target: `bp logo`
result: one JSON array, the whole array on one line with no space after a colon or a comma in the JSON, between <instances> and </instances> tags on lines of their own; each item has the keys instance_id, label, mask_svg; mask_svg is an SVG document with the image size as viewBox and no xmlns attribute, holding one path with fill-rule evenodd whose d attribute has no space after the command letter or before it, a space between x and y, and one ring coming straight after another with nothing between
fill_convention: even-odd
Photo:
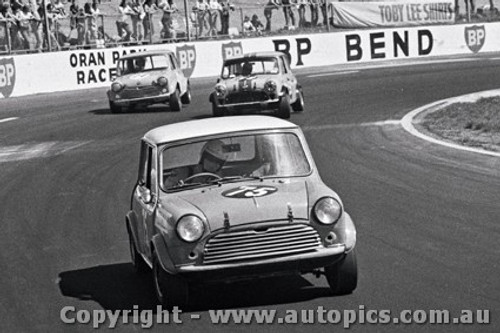
<instances>
[{"instance_id":1,"label":"bp logo","mask_svg":"<svg viewBox=\"0 0 500 333\"><path fill-rule=\"evenodd\" d=\"M191 77L196 65L196 50L194 45L187 45L187 44L181 47L177 47L176 50L177 58L179 62L179 65L184 74L187 78Z\"/></svg>"},{"instance_id":2,"label":"bp logo","mask_svg":"<svg viewBox=\"0 0 500 333\"><path fill-rule=\"evenodd\" d=\"M5 98L9 98L12 93L15 85L16 73L15 66L13 58L0 58L0 94Z\"/></svg>"},{"instance_id":3,"label":"bp logo","mask_svg":"<svg viewBox=\"0 0 500 333\"><path fill-rule=\"evenodd\" d=\"M486 34L484 25L480 26L476 25L473 26L465 28L465 40L468 47L472 52L477 53L483 47L485 40Z\"/></svg>"},{"instance_id":4,"label":"bp logo","mask_svg":"<svg viewBox=\"0 0 500 333\"><path fill-rule=\"evenodd\" d=\"M243 54L243 48L241 42L231 42L223 44L222 45L222 57L223 61L224 61L229 58L238 56Z\"/></svg>"}]
</instances>

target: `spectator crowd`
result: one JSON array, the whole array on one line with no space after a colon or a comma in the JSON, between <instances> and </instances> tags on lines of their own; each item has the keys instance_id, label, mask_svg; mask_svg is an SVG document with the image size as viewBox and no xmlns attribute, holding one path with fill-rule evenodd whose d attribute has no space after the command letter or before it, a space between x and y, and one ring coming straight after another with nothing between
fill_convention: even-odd
<instances>
[{"instance_id":1,"label":"spectator crowd","mask_svg":"<svg viewBox=\"0 0 500 333\"><path fill-rule=\"evenodd\" d=\"M0 0L0 52L58 50L64 47L103 47L107 45L121 43L140 43L169 42L187 38L210 38L231 35L258 36L270 33L277 24L276 15L281 15L279 28L274 30L290 30L320 27L329 27L330 23L328 0L266 0L259 10L263 15L265 23L261 21L257 13L246 8L238 8L237 18L241 24L231 27L230 17L237 8L231 1L221 0L188 0L189 8L184 9L184 1L178 0ZM475 0L459 0L455 0L455 6L458 14L461 1L463 1L467 13L476 13ZM496 11L493 0L489 0L488 11ZM106 13L101 11L101 1L107 1ZM105 21L116 27L116 34L106 25ZM181 2L181 11L176 2ZM115 4L110 1L120 1Z\"/></svg>"}]
</instances>

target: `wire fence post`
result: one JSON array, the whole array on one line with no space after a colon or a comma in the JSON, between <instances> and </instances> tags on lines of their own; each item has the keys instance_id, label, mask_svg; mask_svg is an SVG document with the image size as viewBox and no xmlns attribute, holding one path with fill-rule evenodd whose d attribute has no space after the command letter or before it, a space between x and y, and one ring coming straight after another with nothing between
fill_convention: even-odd
<instances>
[{"instance_id":1,"label":"wire fence post","mask_svg":"<svg viewBox=\"0 0 500 333\"><path fill-rule=\"evenodd\" d=\"M190 31L190 23L189 18L188 5L187 0L184 0L185 18L186 27L187 41L189 41L191 40Z\"/></svg>"}]
</instances>

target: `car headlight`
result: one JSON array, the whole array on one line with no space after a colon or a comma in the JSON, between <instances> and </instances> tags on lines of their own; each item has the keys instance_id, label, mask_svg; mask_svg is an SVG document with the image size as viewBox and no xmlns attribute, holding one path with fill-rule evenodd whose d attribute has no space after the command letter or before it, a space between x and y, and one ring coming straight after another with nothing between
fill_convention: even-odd
<instances>
[{"instance_id":1,"label":"car headlight","mask_svg":"<svg viewBox=\"0 0 500 333\"><path fill-rule=\"evenodd\" d=\"M342 207L340 203L335 199L331 197L324 197L317 201L313 208L314 214L318 220L320 222L324 224L332 224L336 222L340 217L342 213Z\"/></svg>"},{"instance_id":2,"label":"car headlight","mask_svg":"<svg viewBox=\"0 0 500 333\"><path fill-rule=\"evenodd\" d=\"M215 86L215 92L218 98L219 97L223 97L226 93L226 87L224 85L220 84Z\"/></svg>"},{"instance_id":3,"label":"car headlight","mask_svg":"<svg viewBox=\"0 0 500 333\"><path fill-rule=\"evenodd\" d=\"M162 86L166 86L168 85L168 81L167 78L163 77L159 77L157 81L158 85Z\"/></svg>"},{"instance_id":4,"label":"car headlight","mask_svg":"<svg viewBox=\"0 0 500 333\"><path fill-rule=\"evenodd\" d=\"M190 243L199 240L202 236L204 232L204 225L200 218L194 215L184 215L177 223L177 233L180 238L185 241Z\"/></svg>"},{"instance_id":5,"label":"car headlight","mask_svg":"<svg viewBox=\"0 0 500 333\"><path fill-rule=\"evenodd\" d=\"M270 93L275 92L277 88L277 83L275 81L271 80L269 81L267 81L264 86L265 91L269 92Z\"/></svg>"},{"instance_id":6,"label":"car headlight","mask_svg":"<svg viewBox=\"0 0 500 333\"><path fill-rule=\"evenodd\" d=\"M114 82L111 86L111 90L116 93L122 90L123 89L123 85L122 84L118 82Z\"/></svg>"}]
</instances>

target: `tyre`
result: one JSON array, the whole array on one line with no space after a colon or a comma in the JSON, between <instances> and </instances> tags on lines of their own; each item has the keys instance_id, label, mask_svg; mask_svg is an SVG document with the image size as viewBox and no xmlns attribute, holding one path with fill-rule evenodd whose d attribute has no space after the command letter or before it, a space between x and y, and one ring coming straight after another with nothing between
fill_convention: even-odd
<instances>
[{"instance_id":1,"label":"tyre","mask_svg":"<svg viewBox=\"0 0 500 333\"><path fill-rule=\"evenodd\" d=\"M118 113L122 112L122 107L118 105L117 105L112 101L110 99L109 103L109 107L111 112L114 113Z\"/></svg>"},{"instance_id":2,"label":"tyre","mask_svg":"<svg viewBox=\"0 0 500 333\"><path fill-rule=\"evenodd\" d=\"M290 95L286 94L282 96L280 100L278 109L276 114L279 118L286 119L290 118L291 109L290 100Z\"/></svg>"},{"instance_id":3,"label":"tyre","mask_svg":"<svg viewBox=\"0 0 500 333\"><path fill-rule=\"evenodd\" d=\"M176 90L171 94L170 99L170 109L173 111L181 111L182 107L182 103L180 97L180 93L178 88L176 88Z\"/></svg>"},{"instance_id":4,"label":"tyre","mask_svg":"<svg viewBox=\"0 0 500 333\"><path fill-rule=\"evenodd\" d=\"M153 276L155 293L159 302L167 309L171 309L175 306L178 306L179 308L186 307L188 304L189 289L187 281L181 277L170 274L163 269L160 264L156 255L154 253L153 258Z\"/></svg>"},{"instance_id":5,"label":"tyre","mask_svg":"<svg viewBox=\"0 0 500 333\"><path fill-rule=\"evenodd\" d=\"M137 273L144 273L148 271L149 267L144 260L137 250L136 245L130 232L129 233L129 242L131 258L132 263Z\"/></svg>"},{"instance_id":6,"label":"tyre","mask_svg":"<svg viewBox=\"0 0 500 333\"><path fill-rule=\"evenodd\" d=\"M334 295L344 295L352 293L356 289L358 280L356 254L354 249L346 255L344 259L330 266L325 267L325 272L326 278L331 289Z\"/></svg>"},{"instance_id":7,"label":"tyre","mask_svg":"<svg viewBox=\"0 0 500 333\"><path fill-rule=\"evenodd\" d=\"M218 105L216 101L213 101L212 104L212 112L214 117L220 117L224 115L224 110L220 107Z\"/></svg>"},{"instance_id":8,"label":"tyre","mask_svg":"<svg viewBox=\"0 0 500 333\"><path fill-rule=\"evenodd\" d=\"M191 93L190 84L188 83L186 92L181 96L181 102L184 104L190 104L192 99Z\"/></svg>"},{"instance_id":9,"label":"tyre","mask_svg":"<svg viewBox=\"0 0 500 333\"><path fill-rule=\"evenodd\" d=\"M296 101L292 104L292 107L294 111L299 112L304 111L304 99L302 89L298 89L297 92L297 97Z\"/></svg>"}]
</instances>

